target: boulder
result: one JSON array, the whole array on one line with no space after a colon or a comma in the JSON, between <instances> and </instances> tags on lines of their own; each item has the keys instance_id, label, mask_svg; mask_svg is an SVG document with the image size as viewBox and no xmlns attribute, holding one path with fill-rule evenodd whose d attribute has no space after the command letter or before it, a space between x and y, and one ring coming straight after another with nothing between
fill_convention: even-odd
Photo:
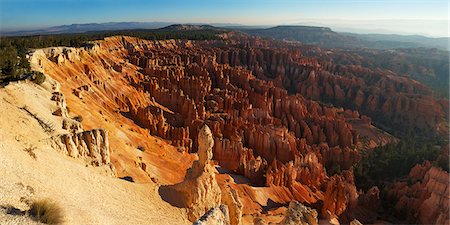
<instances>
[{"instance_id":1,"label":"boulder","mask_svg":"<svg viewBox=\"0 0 450 225\"><path fill-rule=\"evenodd\" d=\"M229 219L228 210L228 209L226 205L220 205L220 206L212 208L205 213L201 218L193 223L193 225L229 225L231 224Z\"/></svg>"},{"instance_id":2,"label":"boulder","mask_svg":"<svg viewBox=\"0 0 450 225\"><path fill-rule=\"evenodd\" d=\"M318 225L318 217L317 219L318 214L316 210L305 206L302 204L296 201L292 201L289 203L289 207L286 214L284 219L279 223L277 224L282 225Z\"/></svg>"}]
</instances>

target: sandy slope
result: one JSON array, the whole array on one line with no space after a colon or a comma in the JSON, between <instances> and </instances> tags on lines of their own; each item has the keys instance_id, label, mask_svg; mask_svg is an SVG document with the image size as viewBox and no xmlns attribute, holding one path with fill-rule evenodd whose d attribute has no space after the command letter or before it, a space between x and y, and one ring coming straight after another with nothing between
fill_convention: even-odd
<instances>
[{"instance_id":1,"label":"sandy slope","mask_svg":"<svg viewBox=\"0 0 450 225\"><path fill-rule=\"evenodd\" d=\"M65 224L188 224L184 211L171 206L162 200L158 194L156 185L152 183L140 184L129 182L106 175L107 168L96 168L85 165L84 161L66 156L52 149L47 141L49 137L63 131L59 129L61 122L59 117L51 115L54 105L50 100L51 93L40 86L30 83L22 83L18 84L11 84L0 90L0 206L10 205L21 210L26 210L28 206L19 199L30 199L49 198L59 203L65 214ZM0 208L0 224L33 224L34 222L23 216L6 215L4 210ZM55 125L56 131L52 133L46 133L34 118L19 108L26 105L33 113ZM24 149L34 145L37 158L33 159Z\"/></svg>"}]
</instances>

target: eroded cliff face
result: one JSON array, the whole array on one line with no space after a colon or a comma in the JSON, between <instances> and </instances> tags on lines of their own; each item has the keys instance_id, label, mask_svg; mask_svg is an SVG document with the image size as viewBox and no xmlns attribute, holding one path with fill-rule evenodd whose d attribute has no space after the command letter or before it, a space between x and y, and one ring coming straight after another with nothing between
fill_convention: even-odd
<instances>
[{"instance_id":1,"label":"eroded cliff face","mask_svg":"<svg viewBox=\"0 0 450 225\"><path fill-rule=\"evenodd\" d=\"M392 76L383 71L366 71L359 68L339 67L322 62L316 58L306 57L302 52L315 50L231 33L223 36L224 40L204 41L184 41L180 40L150 41L127 37L113 37L98 41L88 48L54 48L37 50L32 57L33 65L60 82L70 109L83 116L83 127L90 129L102 126L109 135L109 145L115 149L110 156L119 176L133 176L138 181L151 181L170 185L205 174L204 183L213 183L215 169L209 165L210 154L224 172L216 178L222 188L227 185L238 192L229 196L227 201L236 203L236 193L243 207L229 207L231 215L257 215L271 202L286 204L293 200L316 205L319 217L328 218L332 217L343 218L348 222L361 217L369 206L360 198L367 195L356 191L352 168L360 159L358 151L395 141L394 137L372 126L370 115L386 115L387 121L407 127L417 127L427 133L441 133L447 106L430 96L426 88L409 80ZM211 130L212 151L204 155L199 135L205 123ZM202 202L208 205L191 214L192 221L220 202L220 194ZM199 161L191 165L194 158L191 153L199 153ZM183 207L197 208L190 199ZM353 110L325 104L316 100L333 103ZM207 188L217 189L215 185L198 186L199 190ZM76 139L81 134L75 134L65 139ZM190 177L199 167L202 172ZM184 171L192 165L186 176Z\"/></svg>"},{"instance_id":2,"label":"eroded cliff face","mask_svg":"<svg viewBox=\"0 0 450 225\"><path fill-rule=\"evenodd\" d=\"M398 182L387 188L388 190L388 199L394 203L394 210L402 217L411 223L432 224L450 224L449 213L449 202L450 198L449 181L450 174L440 168L432 166L430 162L426 161L421 165L417 165L411 169L408 178L411 182Z\"/></svg>"},{"instance_id":3,"label":"eroded cliff face","mask_svg":"<svg viewBox=\"0 0 450 225\"><path fill-rule=\"evenodd\" d=\"M136 182L155 182L159 184L172 184L182 181L186 170L192 163L193 157L179 152L174 146L168 144L162 139L149 135L148 130L141 128L138 123L129 119L130 115L128 105L137 106L160 106L150 98L149 94L132 86L127 78L129 73L138 77L138 69L125 61L127 51L119 39L111 38L104 42L95 43L88 47L82 48L73 48L59 47L35 50L30 60L32 68L43 72L57 81L61 93L54 93L52 98L60 105L61 110L55 110L55 114L65 118L66 111L70 111L71 116L79 115L84 121L78 122L70 118L65 121L63 125L69 134L54 139L60 142L62 150L67 149L66 145L71 149L77 148L82 152L90 152L90 149L84 148L82 142L86 142L85 138L92 135L80 132L101 128L100 133L108 136L110 152L109 161L115 166L118 177L131 176ZM106 140L100 135L100 139L96 137L92 141ZM67 106L68 110L62 106ZM93 131L94 136L97 131Z\"/></svg>"},{"instance_id":4,"label":"eroded cliff face","mask_svg":"<svg viewBox=\"0 0 450 225\"><path fill-rule=\"evenodd\" d=\"M59 84L53 81L52 83L57 86L52 87L52 96L50 100L55 103L56 107L52 115L59 117L62 119L61 129L65 132L63 133L52 136L49 141L52 147L58 150L64 154L76 158L84 159L88 164L95 166L100 166L107 165L113 170L110 172L114 173L114 169L110 162L110 151L108 133L103 129L96 129L84 131L80 122L69 116L69 112L64 94L59 91Z\"/></svg>"},{"instance_id":5,"label":"eroded cliff face","mask_svg":"<svg viewBox=\"0 0 450 225\"><path fill-rule=\"evenodd\" d=\"M53 137L52 136L52 140L54 148L58 149L67 155L76 158L81 158L86 160L90 162L90 164L97 166L106 165L110 165L110 151L108 138L108 134L105 130L99 129L95 129L97 130L83 131L78 133L70 134L64 134Z\"/></svg>"}]
</instances>

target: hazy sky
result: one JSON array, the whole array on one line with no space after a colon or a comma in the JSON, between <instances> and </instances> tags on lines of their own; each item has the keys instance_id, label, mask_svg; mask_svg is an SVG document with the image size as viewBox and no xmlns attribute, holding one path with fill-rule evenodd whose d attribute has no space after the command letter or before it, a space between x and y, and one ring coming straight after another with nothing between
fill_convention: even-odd
<instances>
[{"instance_id":1,"label":"hazy sky","mask_svg":"<svg viewBox=\"0 0 450 225\"><path fill-rule=\"evenodd\" d=\"M2 30L36 28L77 23L106 22L126 22L130 21L147 22L155 21L189 23L235 23L247 25L309 24L321 24L333 27L372 31L395 31L399 33L408 33L423 34L433 36L448 36L449 0L227 0L195 0L191 1L183 0L162 0L158 1L146 0L0 0L0 26Z\"/></svg>"}]
</instances>

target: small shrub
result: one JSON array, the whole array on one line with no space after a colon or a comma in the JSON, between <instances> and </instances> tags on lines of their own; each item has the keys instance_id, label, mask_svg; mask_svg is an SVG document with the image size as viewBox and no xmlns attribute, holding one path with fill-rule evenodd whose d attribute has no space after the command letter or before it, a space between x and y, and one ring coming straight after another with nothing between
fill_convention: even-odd
<instances>
[{"instance_id":1,"label":"small shrub","mask_svg":"<svg viewBox=\"0 0 450 225\"><path fill-rule=\"evenodd\" d=\"M125 180L129 182L134 182L134 181L133 177L129 176L123 176L125 177L121 177L119 178Z\"/></svg>"},{"instance_id":2,"label":"small shrub","mask_svg":"<svg viewBox=\"0 0 450 225\"><path fill-rule=\"evenodd\" d=\"M35 152L34 154L34 150L37 148L35 146L31 146L24 149L24 151L25 151L34 159L36 159L37 158Z\"/></svg>"},{"instance_id":3,"label":"small shrub","mask_svg":"<svg viewBox=\"0 0 450 225\"><path fill-rule=\"evenodd\" d=\"M33 72L33 79L32 81L37 84L39 85L45 82L46 78L44 74L42 72L34 71Z\"/></svg>"},{"instance_id":4,"label":"small shrub","mask_svg":"<svg viewBox=\"0 0 450 225\"><path fill-rule=\"evenodd\" d=\"M80 115L76 116L73 118L73 119L81 123L83 121L83 117Z\"/></svg>"},{"instance_id":5,"label":"small shrub","mask_svg":"<svg viewBox=\"0 0 450 225\"><path fill-rule=\"evenodd\" d=\"M43 122L39 122L39 123L44 130L45 132L50 133L51 133L55 131L54 125L50 122L46 121L44 121L40 120Z\"/></svg>"},{"instance_id":6,"label":"small shrub","mask_svg":"<svg viewBox=\"0 0 450 225\"><path fill-rule=\"evenodd\" d=\"M143 146L138 146L137 149L143 152L145 152L145 147Z\"/></svg>"},{"instance_id":7,"label":"small shrub","mask_svg":"<svg viewBox=\"0 0 450 225\"><path fill-rule=\"evenodd\" d=\"M61 224L63 221L63 214L62 210L59 205L58 205L54 202L47 199L42 199L44 200L37 200L32 203L29 210L29 214L35 218L38 222L49 224Z\"/></svg>"}]
</instances>

